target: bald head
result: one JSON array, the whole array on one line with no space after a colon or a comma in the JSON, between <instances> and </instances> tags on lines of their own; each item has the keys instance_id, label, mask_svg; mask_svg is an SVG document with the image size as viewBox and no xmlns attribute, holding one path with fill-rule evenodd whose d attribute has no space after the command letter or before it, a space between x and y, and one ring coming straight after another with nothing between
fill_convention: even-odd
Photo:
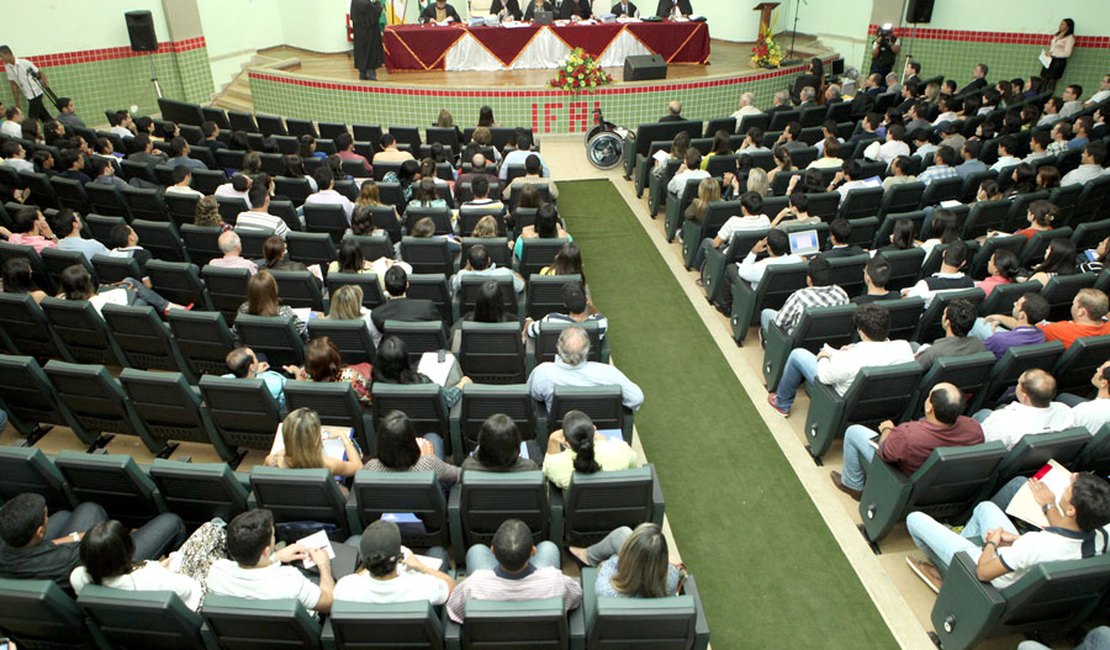
<instances>
[{"instance_id":1,"label":"bald head","mask_svg":"<svg viewBox=\"0 0 1110 650\"><path fill-rule=\"evenodd\" d=\"M1038 408L1048 408L1056 394L1056 380L1048 373L1041 369L1031 369L1026 371L1020 376L1018 384L1018 396L1021 403Z\"/></svg>"},{"instance_id":2,"label":"bald head","mask_svg":"<svg viewBox=\"0 0 1110 650\"><path fill-rule=\"evenodd\" d=\"M677 116L681 114L682 106L681 101L673 100L668 103L668 109L671 115Z\"/></svg>"},{"instance_id":3,"label":"bald head","mask_svg":"<svg viewBox=\"0 0 1110 650\"><path fill-rule=\"evenodd\" d=\"M218 239L218 245L220 250L225 256L232 255L239 255L242 249L241 242L239 235L233 231L226 231L221 234Z\"/></svg>"},{"instance_id":4,"label":"bald head","mask_svg":"<svg viewBox=\"0 0 1110 650\"><path fill-rule=\"evenodd\" d=\"M954 424L963 411L964 404L962 394L956 386L950 383L941 383L934 386L929 395L926 411L927 418L930 414L939 423L946 425Z\"/></svg>"},{"instance_id":5,"label":"bald head","mask_svg":"<svg viewBox=\"0 0 1110 650\"><path fill-rule=\"evenodd\" d=\"M582 327L573 326L565 329L561 332L557 344L557 355L565 363L572 366L576 366L586 361L589 355L590 347L589 336Z\"/></svg>"},{"instance_id":6,"label":"bald head","mask_svg":"<svg viewBox=\"0 0 1110 650\"><path fill-rule=\"evenodd\" d=\"M739 99L739 103L741 107L754 106L754 95L750 92L746 92L741 95Z\"/></svg>"},{"instance_id":7,"label":"bald head","mask_svg":"<svg viewBox=\"0 0 1110 650\"><path fill-rule=\"evenodd\" d=\"M472 157L471 162L473 170L478 170L483 169L486 165L486 160L485 156L481 153L475 153Z\"/></svg>"}]
</instances>

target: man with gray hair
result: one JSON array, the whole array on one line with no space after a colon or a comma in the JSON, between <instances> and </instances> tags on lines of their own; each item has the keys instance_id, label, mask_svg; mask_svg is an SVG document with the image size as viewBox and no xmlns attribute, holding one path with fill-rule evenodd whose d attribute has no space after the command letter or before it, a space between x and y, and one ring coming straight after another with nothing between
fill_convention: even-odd
<instances>
[{"instance_id":1,"label":"man with gray hair","mask_svg":"<svg viewBox=\"0 0 1110 650\"><path fill-rule=\"evenodd\" d=\"M799 93L800 102L798 107L803 108L815 103L816 97L816 90L811 86L804 86Z\"/></svg>"},{"instance_id":2,"label":"man with gray hair","mask_svg":"<svg viewBox=\"0 0 1110 650\"><path fill-rule=\"evenodd\" d=\"M246 268L253 276L258 271L256 263L241 256L242 246L239 235L231 230L221 233L218 239L218 245L223 257L211 259L209 265L222 268Z\"/></svg>"},{"instance_id":3,"label":"man with gray hair","mask_svg":"<svg viewBox=\"0 0 1110 650\"><path fill-rule=\"evenodd\" d=\"M643 402L644 396L642 390L619 370L611 365L589 361L590 339L583 327L571 326L561 332L557 345L557 354L554 361L541 363L532 371L528 382L531 394L536 401L543 401L550 411L555 386L575 386L582 387L620 385L623 405L627 408L638 409Z\"/></svg>"},{"instance_id":4,"label":"man with gray hair","mask_svg":"<svg viewBox=\"0 0 1110 650\"><path fill-rule=\"evenodd\" d=\"M758 108L754 106L755 99L753 93L749 92L744 92L739 99L739 109L731 115L736 121L736 132L740 133L740 125L745 117L751 115L757 115L763 113Z\"/></svg>"}]
</instances>

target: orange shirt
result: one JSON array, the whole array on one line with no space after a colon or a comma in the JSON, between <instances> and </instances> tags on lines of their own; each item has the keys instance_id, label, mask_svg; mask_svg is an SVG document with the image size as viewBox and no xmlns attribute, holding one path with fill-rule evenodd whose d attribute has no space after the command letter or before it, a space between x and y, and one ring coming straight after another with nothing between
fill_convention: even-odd
<instances>
[{"instance_id":1,"label":"orange shirt","mask_svg":"<svg viewBox=\"0 0 1110 650\"><path fill-rule=\"evenodd\" d=\"M1044 332L1046 341L1060 340L1067 349L1077 338L1110 334L1110 322L1105 321L1098 325L1090 325L1080 324L1073 321L1062 321L1051 323L1044 323L1037 326Z\"/></svg>"}]
</instances>

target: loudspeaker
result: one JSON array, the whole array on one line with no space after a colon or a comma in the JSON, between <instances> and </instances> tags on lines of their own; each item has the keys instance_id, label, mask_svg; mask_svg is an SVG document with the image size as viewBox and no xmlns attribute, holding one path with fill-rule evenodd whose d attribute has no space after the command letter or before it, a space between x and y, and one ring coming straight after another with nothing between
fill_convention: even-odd
<instances>
[{"instance_id":1,"label":"loudspeaker","mask_svg":"<svg viewBox=\"0 0 1110 650\"><path fill-rule=\"evenodd\" d=\"M667 66L665 60L658 54L651 55L633 55L625 58L623 81L635 81L661 79L665 79L667 74Z\"/></svg>"},{"instance_id":2,"label":"loudspeaker","mask_svg":"<svg viewBox=\"0 0 1110 650\"><path fill-rule=\"evenodd\" d=\"M138 52L156 52L158 47L151 11L133 11L125 13L126 24L130 40L131 50Z\"/></svg>"},{"instance_id":3,"label":"loudspeaker","mask_svg":"<svg viewBox=\"0 0 1110 650\"><path fill-rule=\"evenodd\" d=\"M935 0L910 0L907 10L906 21L910 23L929 23L931 20L931 15L935 4Z\"/></svg>"}]
</instances>

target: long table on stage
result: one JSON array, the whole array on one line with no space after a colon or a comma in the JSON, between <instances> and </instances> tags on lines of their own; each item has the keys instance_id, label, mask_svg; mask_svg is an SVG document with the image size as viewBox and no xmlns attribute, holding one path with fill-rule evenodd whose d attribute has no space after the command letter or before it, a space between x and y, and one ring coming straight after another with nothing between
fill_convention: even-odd
<instances>
[{"instance_id":1,"label":"long table on stage","mask_svg":"<svg viewBox=\"0 0 1110 650\"><path fill-rule=\"evenodd\" d=\"M667 63L708 64L710 53L709 30L706 22L644 22L550 25L527 25L515 27L470 27L462 24L438 25L395 25L387 27L383 37L388 71L468 70L483 71L535 68L557 68L572 49L580 47L606 67L620 67L628 55L660 54Z\"/></svg>"}]
</instances>

